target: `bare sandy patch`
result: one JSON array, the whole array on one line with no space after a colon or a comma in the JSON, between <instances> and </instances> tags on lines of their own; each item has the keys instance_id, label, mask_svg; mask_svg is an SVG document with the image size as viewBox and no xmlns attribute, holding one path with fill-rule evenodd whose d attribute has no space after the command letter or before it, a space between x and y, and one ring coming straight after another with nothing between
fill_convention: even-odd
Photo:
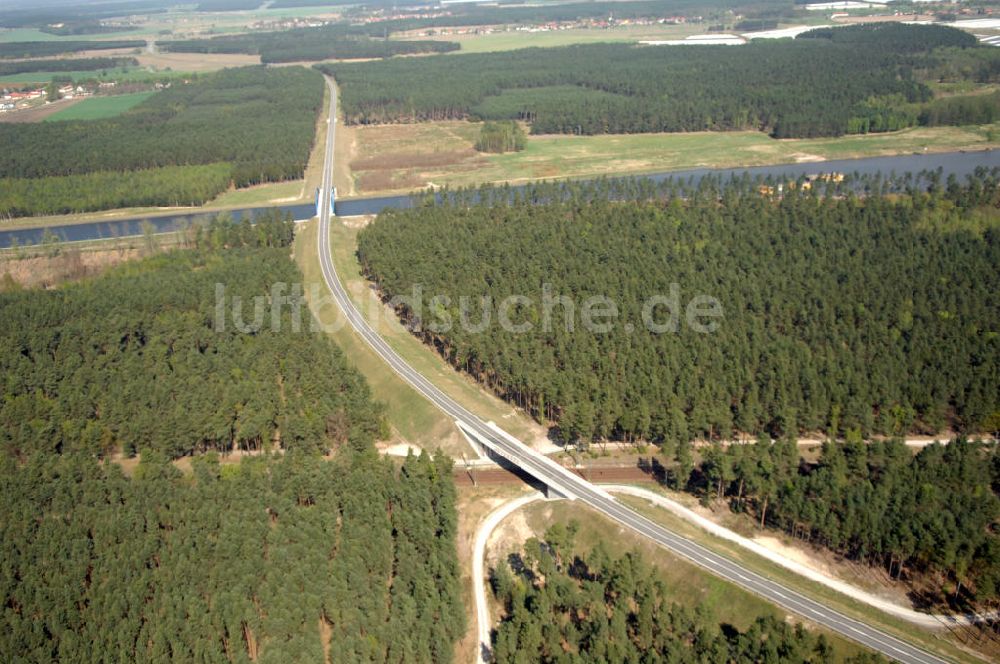
<instances>
[{"instance_id":1,"label":"bare sandy patch","mask_svg":"<svg viewBox=\"0 0 1000 664\"><path fill-rule=\"evenodd\" d=\"M476 150L463 150L440 151L430 152L412 152L390 153L355 159L350 165L352 169L357 171L420 168L433 168L453 165L478 156Z\"/></svg>"},{"instance_id":2,"label":"bare sandy patch","mask_svg":"<svg viewBox=\"0 0 1000 664\"><path fill-rule=\"evenodd\" d=\"M49 288L68 281L96 275L117 264L142 257L142 250L130 247L123 247L104 250L83 251L76 249L64 249L56 256L37 256L20 258L10 255L0 256L0 277L10 276L13 281L25 288Z\"/></svg>"},{"instance_id":3,"label":"bare sandy patch","mask_svg":"<svg viewBox=\"0 0 1000 664\"><path fill-rule=\"evenodd\" d=\"M229 67L236 67L260 64L260 56L243 54L214 54L162 52L153 54L145 53L135 56L143 67L154 67L159 70L165 70L199 72L213 71Z\"/></svg>"},{"instance_id":4,"label":"bare sandy patch","mask_svg":"<svg viewBox=\"0 0 1000 664\"><path fill-rule=\"evenodd\" d=\"M360 216L340 217L337 218L347 227L353 229L360 229L365 227L371 223L375 219L375 215L358 215Z\"/></svg>"},{"instance_id":5,"label":"bare sandy patch","mask_svg":"<svg viewBox=\"0 0 1000 664\"><path fill-rule=\"evenodd\" d=\"M388 445L380 444L376 446L380 453L388 456L405 457L411 454L417 456L421 454L422 448L410 443L397 443Z\"/></svg>"},{"instance_id":6,"label":"bare sandy patch","mask_svg":"<svg viewBox=\"0 0 1000 664\"><path fill-rule=\"evenodd\" d=\"M778 537L759 535L751 539L762 546L783 556L824 574L833 574L828 565L824 564L819 560L807 554L799 548L784 544Z\"/></svg>"},{"instance_id":7,"label":"bare sandy patch","mask_svg":"<svg viewBox=\"0 0 1000 664\"><path fill-rule=\"evenodd\" d=\"M525 541L531 537L535 536L534 530L528 522L525 511L519 510L506 518L491 534L488 540L486 553L487 567L494 567L499 560L511 552L520 549Z\"/></svg>"},{"instance_id":8,"label":"bare sandy patch","mask_svg":"<svg viewBox=\"0 0 1000 664\"><path fill-rule=\"evenodd\" d=\"M62 99L52 103L36 106L32 108L16 110L0 114L0 122L9 123L25 123L38 122L81 101L82 97L73 99Z\"/></svg>"}]
</instances>

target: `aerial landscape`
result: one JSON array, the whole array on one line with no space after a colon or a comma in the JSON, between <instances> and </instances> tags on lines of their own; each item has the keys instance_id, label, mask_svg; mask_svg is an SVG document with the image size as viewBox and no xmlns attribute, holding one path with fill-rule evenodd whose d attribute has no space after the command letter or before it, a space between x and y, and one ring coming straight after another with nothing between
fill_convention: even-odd
<instances>
[{"instance_id":1,"label":"aerial landscape","mask_svg":"<svg viewBox=\"0 0 1000 664\"><path fill-rule=\"evenodd\" d=\"M1000 661L1000 0L423 0L4 0L0 5L0 662L462 663L466 664L966 663Z\"/></svg>"}]
</instances>

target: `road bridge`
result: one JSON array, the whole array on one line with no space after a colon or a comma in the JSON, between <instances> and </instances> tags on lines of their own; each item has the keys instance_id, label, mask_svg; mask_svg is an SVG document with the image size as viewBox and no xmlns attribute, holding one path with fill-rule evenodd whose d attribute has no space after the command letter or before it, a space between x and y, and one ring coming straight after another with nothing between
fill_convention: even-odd
<instances>
[{"instance_id":1,"label":"road bridge","mask_svg":"<svg viewBox=\"0 0 1000 664\"><path fill-rule=\"evenodd\" d=\"M797 592L778 582L754 572L737 563L669 530L618 501L607 492L518 440L494 424L483 420L443 392L407 363L368 323L353 303L338 276L332 257L330 234L332 205L326 205L333 195L332 177L336 122L337 92L332 80L327 80L331 96L329 127L320 193L318 247L318 255L324 280L351 327L399 376L446 414L458 423L463 432L492 454L510 462L560 495L591 507L621 525L653 541L681 557L795 614L827 628L896 660L908 664L940 664L947 661Z\"/></svg>"}]
</instances>

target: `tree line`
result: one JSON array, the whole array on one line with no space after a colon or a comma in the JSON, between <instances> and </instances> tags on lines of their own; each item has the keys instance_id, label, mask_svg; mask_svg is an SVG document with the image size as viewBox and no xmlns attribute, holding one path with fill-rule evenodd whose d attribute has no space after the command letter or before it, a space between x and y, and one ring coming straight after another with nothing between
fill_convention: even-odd
<instances>
[{"instance_id":1,"label":"tree line","mask_svg":"<svg viewBox=\"0 0 1000 664\"><path fill-rule=\"evenodd\" d=\"M202 249L173 252L111 270L99 278L53 291L24 291L0 295L0 394L0 449L19 460L36 452L59 453L80 452L105 457L114 453L158 452L171 458L207 451L257 451L275 449L322 452L344 446L366 450L385 427L381 407L374 403L362 378L328 339L311 332L308 311L292 285L302 280L288 256L292 222L287 217L261 218L256 226L221 222L191 231L192 241ZM272 284L286 285L273 299Z\"/></svg>"},{"instance_id":2,"label":"tree line","mask_svg":"<svg viewBox=\"0 0 1000 664\"><path fill-rule=\"evenodd\" d=\"M134 48L144 48L147 43L143 40L112 40L90 41L68 40L57 40L53 41L19 42L0 43L0 59L19 59L69 54L83 51Z\"/></svg>"},{"instance_id":3,"label":"tree line","mask_svg":"<svg viewBox=\"0 0 1000 664\"><path fill-rule=\"evenodd\" d=\"M487 122L483 124L475 146L476 150L483 152L499 153L524 150L526 145L526 136L524 131L518 123L511 121L503 122Z\"/></svg>"},{"instance_id":4,"label":"tree line","mask_svg":"<svg viewBox=\"0 0 1000 664\"><path fill-rule=\"evenodd\" d=\"M761 524L782 530L793 537L827 548L849 558L884 568L892 577L931 579L931 589L918 600L930 603L945 601L959 610L996 608L1000 599L1000 539L993 528L1000 515L1000 454L996 446L956 439L945 445L932 444L914 454L900 440L861 442L859 435L850 436L846 443L825 443L818 461L809 464L801 459L795 442L786 438L773 443L765 434L755 444L715 445L701 451L702 462L694 466L688 443L667 443L665 453L675 458L667 479L676 486L700 492L706 501L727 499L734 510L752 513Z\"/></svg>"},{"instance_id":5,"label":"tree line","mask_svg":"<svg viewBox=\"0 0 1000 664\"><path fill-rule=\"evenodd\" d=\"M40 178L5 178L0 193L0 214L11 217L68 214L131 207L161 207L198 206L207 203L229 187L233 180L233 167L228 163L189 166L170 166L123 172L107 171Z\"/></svg>"},{"instance_id":6,"label":"tree line","mask_svg":"<svg viewBox=\"0 0 1000 664\"><path fill-rule=\"evenodd\" d=\"M779 138L841 135L848 131L885 130L877 121L863 121L882 112L872 99L900 112L932 99L931 91L914 73L964 50L980 50L974 37L956 29L939 26L913 26L894 23L834 29L836 40L821 32L790 40L757 40L737 48L716 46L648 47L623 44L597 44L470 55L462 58L441 57L316 65L342 85L342 104L347 122L359 124L468 118L489 120L516 119L530 121L533 133L580 133L584 134L753 129L766 131ZM989 61L1000 61L1000 54L981 46ZM972 122L972 117L954 116L951 121ZM900 115L913 125L918 114Z\"/></svg>"},{"instance_id":7,"label":"tree line","mask_svg":"<svg viewBox=\"0 0 1000 664\"><path fill-rule=\"evenodd\" d=\"M301 282L301 275L288 255L294 232L291 218L271 213L250 224L221 217L188 233L189 248L114 267L102 276L58 288L0 294L0 500L4 505L0 534L0 650L10 659L35 662L174 661L251 662L449 662L465 623L455 542L457 521L451 460L422 453L398 464L378 458L372 442L386 435L381 406L374 402L364 381L327 337L296 326L293 311L306 306L297 296L280 305L271 285ZM223 286L228 309L237 295L246 305L219 327L219 288ZM260 329L237 330L237 318L253 324L256 296L266 296ZM261 452L233 464L220 459L234 449ZM116 459L119 451L142 459L126 472ZM189 472L182 473L170 458L193 453Z\"/></svg>"},{"instance_id":8,"label":"tree line","mask_svg":"<svg viewBox=\"0 0 1000 664\"><path fill-rule=\"evenodd\" d=\"M35 27L39 28L60 23L91 23L104 19L136 14L148 15L165 12L167 7L172 6L171 0L115 0L96 4L87 4L44 6L28 6L25 2L15 7L9 2L6 7L0 9L0 26L12 28Z\"/></svg>"},{"instance_id":9,"label":"tree line","mask_svg":"<svg viewBox=\"0 0 1000 664\"><path fill-rule=\"evenodd\" d=\"M271 32L262 32L202 39L160 42L162 48L175 52L204 53L243 53L260 55L263 63L273 63L335 59L355 59L386 58L398 55L421 53L443 53L459 49L458 43L432 40L390 40L376 37L384 37L382 25L377 23L355 26L341 23L317 27L296 28L291 30Z\"/></svg>"},{"instance_id":10,"label":"tree line","mask_svg":"<svg viewBox=\"0 0 1000 664\"><path fill-rule=\"evenodd\" d=\"M193 476L186 476L153 451L146 453L130 478L115 463L101 463L83 454L37 455L20 464L0 454L0 491L5 513L0 522L0 649L12 660L39 662L176 661L248 662L449 662L465 623L455 544L457 518L449 458L409 457L399 469L367 452L342 451L332 462L307 453L245 459L237 465L221 465L216 454L192 459Z\"/></svg>"},{"instance_id":11,"label":"tree line","mask_svg":"<svg viewBox=\"0 0 1000 664\"><path fill-rule=\"evenodd\" d=\"M580 19L611 20L684 16L709 17L725 17L736 13L784 10L792 6L783 0L627 0L620 2L599 1L558 4L496 6L478 5L474 3L449 5L447 13L438 16L380 21L391 32L445 27L532 24L575 21ZM284 8L322 4L316 0L276 0L272 8Z\"/></svg>"},{"instance_id":12,"label":"tree line","mask_svg":"<svg viewBox=\"0 0 1000 664\"><path fill-rule=\"evenodd\" d=\"M10 62L0 62L0 76L5 76L23 73L44 72L62 72L93 71L138 65L138 61L134 58L98 57L100 58L78 58L39 60L29 60Z\"/></svg>"},{"instance_id":13,"label":"tree line","mask_svg":"<svg viewBox=\"0 0 1000 664\"><path fill-rule=\"evenodd\" d=\"M493 657L498 664L519 664L523 662L624 664L628 662L698 662L818 664L836 661L835 651L825 637L771 615L760 616L744 631L717 622L701 607L691 609L669 601L671 593L654 568L636 551L615 558L600 542L587 553L575 544L575 524L557 524L547 531L543 541L531 537L521 550L491 570L492 589L503 613L493 639ZM842 660L854 664L885 662L880 656L866 652Z\"/></svg>"},{"instance_id":14,"label":"tree line","mask_svg":"<svg viewBox=\"0 0 1000 664\"><path fill-rule=\"evenodd\" d=\"M201 0L196 6L194 11L205 12L247 11L256 9L263 4L263 0Z\"/></svg>"},{"instance_id":15,"label":"tree line","mask_svg":"<svg viewBox=\"0 0 1000 664\"><path fill-rule=\"evenodd\" d=\"M927 177L873 178L807 187L791 181L779 198L748 177L724 184L707 177L699 185L631 179L531 186L521 190L487 188L441 196L411 210L386 210L357 237L362 269L387 298L401 296L399 310L416 332L453 364L544 423L553 424L564 441L728 439L765 432L774 437L821 431L830 436L984 431L1000 430L1000 333L998 329L1000 238L992 211L1000 200L996 173L982 170L963 183L932 173ZM582 325L582 306L589 297L608 297L618 311L608 330L590 331ZM695 296L716 297L722 316L709 334L686 322L686 312ZM528 296L532 304L507 311L512 324L530 323L529 331L505 330L499 321L498 304L511 295ZM551 304L546 324L544 293L551 298L567 297L571 305Z\"/></svg>"},{"instance_id":16,"label":"tree line","mask_svg":"<svg viewBox=\"0 0 1000 664\"><path fill-rule=\"evenodd\" d=\"M0 190L9 209L25 214L42 214L55 208L94 210L124 202L185 201L200 203L234 185L238 187L301 178L314 141L316 120L323 103L323 84L318 72L297 67L281 68L251 67L225 70L184 81L175 80L169 86L128 111L112 118L29 124L2 124L0 138L6 149L0 155ZM98 180L105 189L96 192L81 190ZM228 177L221 176L223 167L228 170Z\"/></svg>"}]
</instances>

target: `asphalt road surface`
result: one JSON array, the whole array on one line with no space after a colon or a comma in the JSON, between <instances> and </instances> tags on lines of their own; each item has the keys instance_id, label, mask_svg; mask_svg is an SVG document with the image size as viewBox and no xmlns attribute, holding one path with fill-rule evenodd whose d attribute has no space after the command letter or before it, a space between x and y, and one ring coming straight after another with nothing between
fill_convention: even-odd
<instances>
[{"instance_id":1,"label":"asphalt road surface","mask_svg":"<svg viewBox=\"0 0 1000 664\"><path fill-rule=\"evenodd\" d=\"M330 205L320 204L318 252L324 279L336 301L352 327L397 374L450 417L460 422L494 452L512 462L559 493L579 501L712 573L776 604L799 616L814 622L900 662L919 664L939 663L947 661L829 608L782 585L744 568L740 565L670 531L615 500L611 495L482 420L446 395L410 366L369 326L351 300L338 277L332 258L330 243ZM336 120L336 87L328 80L331 96L330 116L320 200L325 203L331 194Z\"/></svg>"}]
</instances>

